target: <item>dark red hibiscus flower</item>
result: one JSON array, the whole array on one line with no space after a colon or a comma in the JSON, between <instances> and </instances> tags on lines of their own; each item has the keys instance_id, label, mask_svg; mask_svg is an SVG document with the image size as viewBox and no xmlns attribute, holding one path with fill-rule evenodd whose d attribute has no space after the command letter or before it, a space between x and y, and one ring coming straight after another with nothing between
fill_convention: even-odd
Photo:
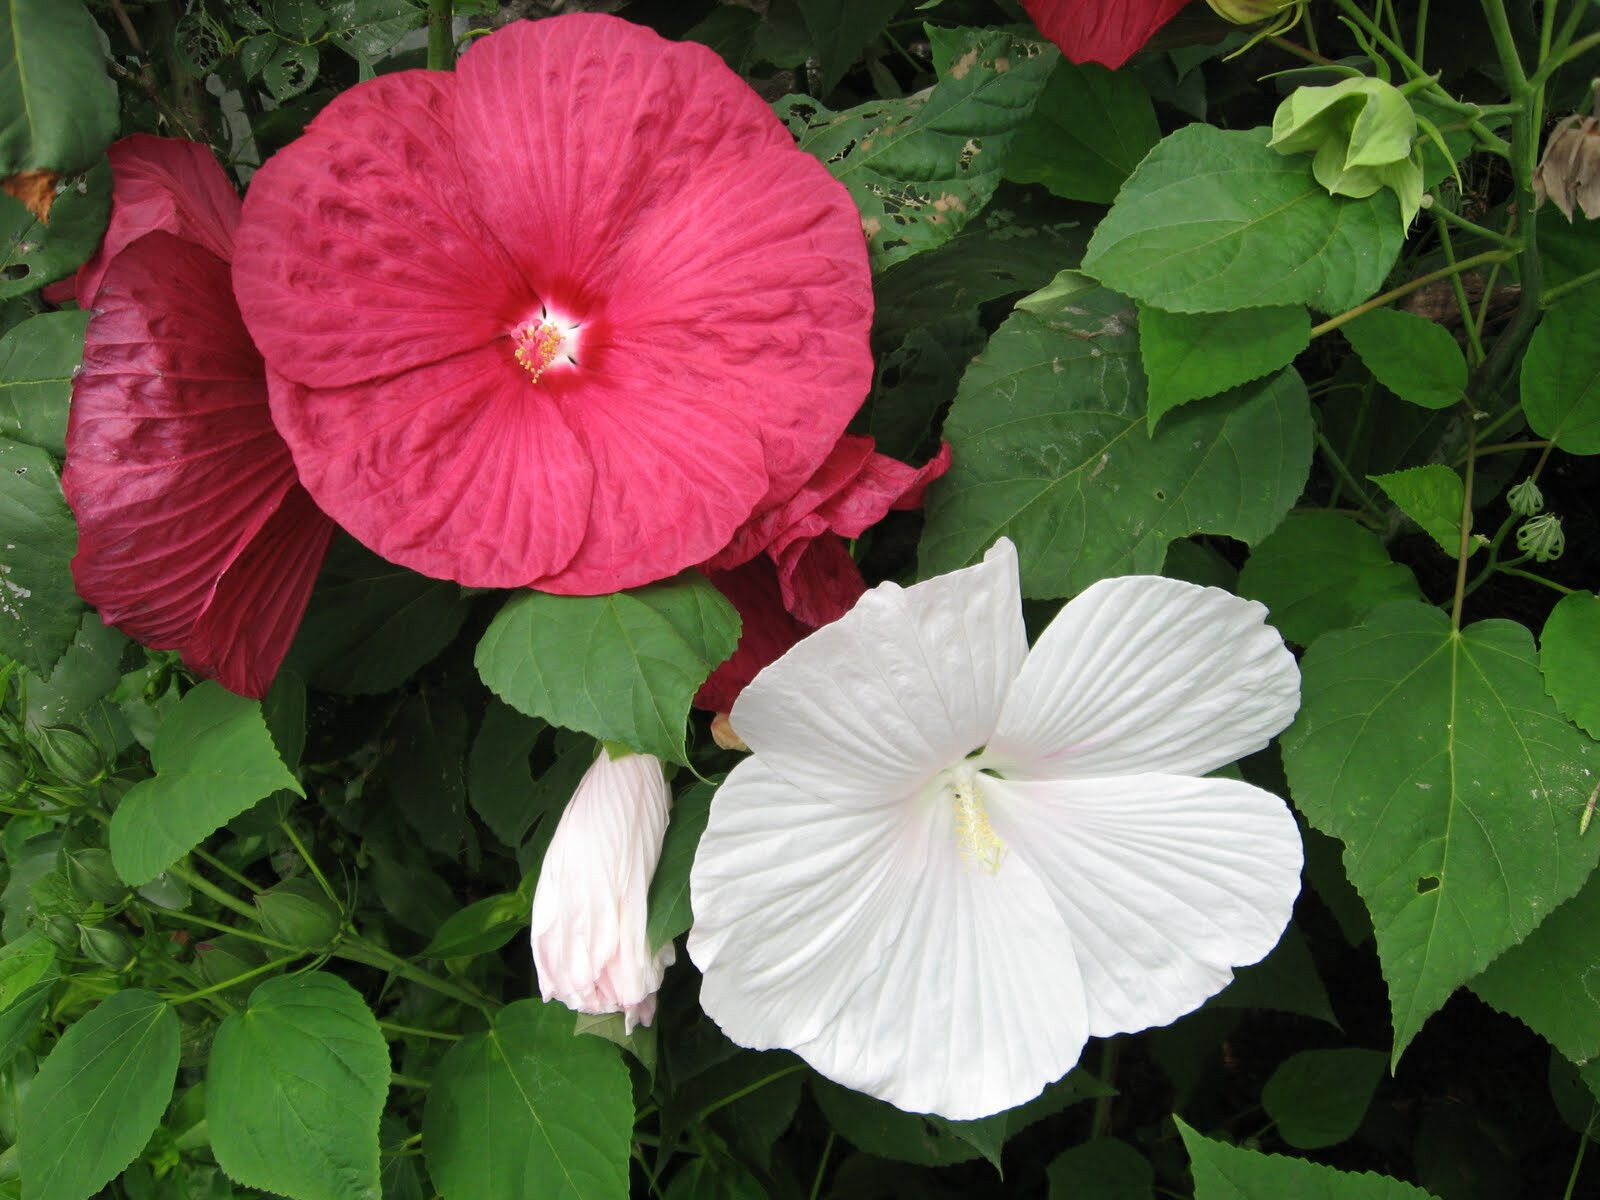
<instances>
[{"instance_id":1,"label":"dark red hibiscus flower","mask_svg":"<svg viewBox=\"0 0 1600 1200\"><path fill-rule=\"evenodd\" d=\"M391 562L474 586L530 586L558 593L604 593L662 578L715 555L746 520L789 500L823 462L870 385L871 287L859 214L844 188L796 145L762 100L707 47L673 42L608 15L576 14L514 24L473 44L454 74L406 71L364 82L337 98L252 180L239 233L234 282L245 319L268 363L274 417L312 496L348 530Z\"/></svg>"},{"instance_id":2,"label":"dark red hibiscus flower","mask_svg":"<svg viewBox=\"0 0 1600 1200\"><path fill-rule=\"evenodd\" d=\"M917 469L875 452L871 438L845 435L805 486L785 504L742 526L726 548L704 565L709 578L740 611L742 634L734 655L711 675L695 698L696 707L726 713L745 684L807 633L844 615L865 591L865 583L844 541L859 536L893 509L912 509L921 505L927 486L949 468L951 452L947 443L930 462Z\"/></svg>"},{"instance_id":3,"label":"dark red hibiscus flower","mask_svg":"<svg viewBox=\"0 0 1600 1200\"><path fill-rule=\"evenodd\" d=\"M1023 5L1043 34L1060 48L1067 58L1076 63L1099 63L1113 69L1120 67L1185 6L1188 0L1022 0Z\"/></svg>"},{"instance_id":4,"label":"dark red hibiscus flower","mask_svg":"<svg viewBox=\"0 0 1600 1200\"><path fill-rule=\"evenodd\" d=\"M269 687L298 626L334 527L297 481L291 456L270 421L264 367L234 304L229 261L240 202L208 148L195 143L139 135L120 142L110 151L114 180L112 218L101 250L77 275L79 303L93 310L70 412L62 486L79 525L79 548L72 565L78 591L108 622L157 649L177 649L191 667L243 695L261 697Z\"/></svg>"}]
</instances>

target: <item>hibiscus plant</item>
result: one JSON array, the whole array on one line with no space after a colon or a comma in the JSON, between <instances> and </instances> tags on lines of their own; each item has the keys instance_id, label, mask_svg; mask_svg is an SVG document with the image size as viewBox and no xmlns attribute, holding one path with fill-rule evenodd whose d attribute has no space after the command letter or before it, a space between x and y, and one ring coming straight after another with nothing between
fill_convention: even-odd
<instances>
[{"instance_id":1,"label":"hibiscus plant","mask_svg":"<svg viewBox=\"0 0 1600 1200\"><path fill-rule=\"evenodd\" d=\"M536 1200L1047 1197L1051 1200L1475 1200L1600 1196L1600 829L1600 276L1600 2L1557 0L0 0L0 1200Z\"/></svg>"}]
</instances>

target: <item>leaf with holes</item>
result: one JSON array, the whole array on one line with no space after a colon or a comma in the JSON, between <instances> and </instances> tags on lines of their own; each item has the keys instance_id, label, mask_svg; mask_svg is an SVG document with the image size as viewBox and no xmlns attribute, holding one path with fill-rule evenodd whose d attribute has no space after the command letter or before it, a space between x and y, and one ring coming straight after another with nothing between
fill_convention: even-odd
<instances>
[{"instance_id":1,"label":"leaf with holes","mask_svg":"<svg viewBox=\"0 0 1600 1200\"><path fill-rule=\"evenodd\" d=\"M692 697L714 668L732 654L739 638L739 617L731 604L699 573L689 572L669 581L606 596L587 597L528 592L511 598L498 613L479 644L475 660L481 678L505 702L526 714L672 761L685 762L685 725Z\"/></svg>"},{"instance_id":2,"label":"leaf with holes","mask_svg":"<svg viewBox=\"0 0 1600 1200\"><path fill-rule=\"evenodd\" d=\"M1016 542L1023 567L1023 591L1032 598L1073 594L1101 577L1159 570L1171 540L1204 531L1255 542L1275 528L1301 493L1309 468L1313 437L1305 387L1293 370L1179 409L1152 436L1147 430L1145 383L1139 360L1132 304L1107 290L1095 289L1012 314L965 373L942 433L954 449L954 466L930 491L918 566L923 577L975 562L1002 534Z\"/></svg>"},{"instance_id":3,"label":"leaf with holes","mask_svg":"<svg viewBox=\"0 0 1600 1200\"><path fill-rule=\"evenodd\" d=\"M1460 554L1464 491L1463 481L1456 471L1442 464L1428 465L1370 477L1405 515L1423 529L1448 556L1455 558ZM1469 554L1478 548L1469 541Z\"/></svg>"},{"instance_id":4,"label":"leaf with holes","mask_svg":"<svg viewBox=\"0 0 1600 1200\"><path fill-rule=\"evenodd\" d=\"M1520 394L1529 425L1542 437L1547 438L1568 453L1586 455L1600 453L1600 341L1594 334L1600 326L1600 290L1585 287L1550 308L1534 333L1522 364Z\"/></svg>"},{"instance_id":5,"label":"leaf with holes","mask_svg":"<svg viewBox=\"0 0 1600 1200\"><path fill-rule=\"evenodd\" d=\"M1530 632L1515 622L1489 619L1455 634L1445 613L1424 604L1398 602L1373 611L1358 629L1328 633L1302 659L1303 706L1281 741L1292 798L1313 826L1343 841L1346 871L1372 915L1381 965L1390 993L1397 1060L1423 1023L1460 985L1534 930L1543 918L1579 890L1600 856L1600 838L1579 838L1579 816L1600 769L1600 746L1564 720L1545 693Z\"/></svg>"},{"instance_id":6,"label":"leaf with holes","mask_svg":"<svg viewBox=\"0 0 1600 1200\"><path fill-rule=\"evenodd\" d=\"M230 1178L247 1186L303 1200L379 1200L379 1121L391 1078L389 1051L376 1019L359 993L343 980L323 972L271 978L254 989L244 1010L227 1017L217 1029L207 1072L206 1111L212 1152Z\"/></svg>"},{"instance_id":7,"label":"leaf with holes","mask_svg":"<svg viewBox=\"0 0 1600 1200\"><path fill-rule=\"evenodd\" d=\"M1143 302L1174 312L1218 312L1232 309L1300 304L1331 313L1351 308L1379 289L1397 257L1403 237L1396 202L1388 190L1361 201L1330 195L1313 177L1308 156L1283 157L1267 146L1269 130L1230 131L1194 123L1167 137L1139 164L1091 240L1082 268L1106 284Z\"/></svg>"},{"instance_id":8,"label":"leaf with holes","mask_svg":"<svg viewBox=\"0 0 1600 1200\"><path fill-rule=\"evenodd\" d=\"M1369 611L1389 601L1423 598L1410 568L1394 562L1377 536L1349 518L1329 511L1291 514L1276 531L1257 546L1239 575L1238 594L1267 604L1270 622L1290 640L1308 646L1325 632L1354 625Z\"/></svg>"},{"instance_id":9,"label":"leaf with holes","mask_svg":"<svg viewBox=\"0 0 1600 1200\"><path fill-rule=\"evenodd\" d=\"M629 1142L633 1126L632 1090L628 1070L614 1046L598 1038L573 1036L572 1013L562 1006L523 999L499 1011L489 1032L467 1036L449 1049L435 1071L423 1118L423 1147L431 1180L446 1200L625 1200L629 1193Z\"/></svg>"},{"instance_id":10,"label":"leaf with holes","mask_svg":"<svg viewBox=\"0 0 1600 1200\"><path fill-rule=\"evenodd\" d=\"M76 173L89 167L115 136L118 122L117 89L107 76L98 28L81 0L8 0L0 24L0 178L34 168Z\"/></svg>"},{"instance_id":11,"label":"leaf with holes","mask_svg":"<svg viewBox=\"0 0 1600 1200\"><path fill-rule=\"evenodd\" d=\"M1162 135L1151 99L1137 73L1108 70L1097 63L1076 64L1063 58L1057 62L1031 116L1016 135L1006 166L1006 178L1019 182L1041 184L1060 197L1108 205L1114 200L1121 185Z\"/></svg>"},{"instance_id":12,"label":"leaf with holes","mask_svg":"<svg viewBox=\"0 0 1600 1200\"><path fill-rule=\"evenodd\" d=\"M25 294L69 275L97 249L109 218L111 191L111 170L104 161L84 175L63 181L47 225L11 196L0 192L0 301Z\"/></svg>"},{"instance_id":13,"label":"leaf with holes","mask_svg":"<svg viewBox=\"0 0 1600 1200\"><path fill-rule=\"evenodd\" d=\"M1600 599L1594 592L1575 592L1561 599L1547 618L1540 637L1540 666L1544 676L1546 689L1562 713L1594 737L1600 738L1600 693L1594 685L1600 677Z\"/></svg>"},{"instance_id":14,"label":"leaf with holes","mask_svg":"<svg viewBox=\"0 0 1600 1200\"><path fill-rule=\"evenodd\" d=\"M82 1200L96 1193L128 1165L148 1141L170 1099L178 1065L180 1028L176 1014L158 995L140 988L115 993L73 1024L51 1050L22 1099L17 1146L26 1200Z\"/></svg>"},{"instance_id":15,"label":"leaf with holes","mask_svg":"<svg viewBox=\"0 0 1600 1200\"><path fill-rule=\"evenodd\" d=\"M811 98L789 96L774 106L803 149L819 158L850 191L862 213L874 272L949 240L987 203L1001 180L1009 141L1027 118L1059 53L1040 39L1000 30L929 29L940 80L932 89L906 98L876 100L836 114Z\"/></svg>"},{"instance_id":16,"label":"leaf with holes","mask_svg":"<svg viewBox=\"0 0 1600 1200\"><path fill-rule=\"evenodd\" d=\"M23 322L0 337L0 437L9 438L42 448L59 459L65 454L64 443L73 374L82 357L84 334L89 314L83 310L41 314Z\"/></svg>"},{"instance_id":17,"label":"leaf with holes","mask_svg":"<svg viewBox=\"0 0 1600 1200\"><path fill-rule=\"evenodd\" d=\"M65 500L53 462L45 450L0 438L0 651L46 679L76 636L83 607L75 591L69 564L78 543L75 523Z\"/></svg>"}]
</instances>

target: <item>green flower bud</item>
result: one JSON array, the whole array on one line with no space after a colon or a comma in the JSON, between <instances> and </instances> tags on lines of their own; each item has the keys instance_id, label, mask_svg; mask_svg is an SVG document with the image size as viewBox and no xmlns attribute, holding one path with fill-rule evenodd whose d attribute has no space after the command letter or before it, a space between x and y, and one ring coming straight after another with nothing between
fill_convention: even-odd
<instances>
[{"instance_id":1,"label":"green flower bud","mask_svg":"<svg viewBox=\"0 0 1600 1200\"><path fill-rule=\"evenodd\" d=\"M1540 490L1534 480L1530 477L1513 486L1506 495L1508 506L1512 512L1518 515L1530 517L1540 513L1544 507L1544 499Z\"/></svg>"},{"instance_id":2,"label":"green flower bud","mask_svg":"<svg viewBox=\"0 0 1600 1200\"><path fill-rule=\"evenodd\" d=\"M208 984L219 984L240 976L262 965L266 960L259 947L241 938L231 935L227 935L196 945L196 964L202 976Z\"/></svg>"},{"instance_id":3,"label":"green flower bud","mask_svg":"<svg viewBox=\"0 0 1600 1200\"><path fill-rule=\"evenodd\" d=\"M93 902L109 905L116 904L128 894L129 889L116 873L107 850L96 848L84 848L73 851L64 851L62 855L65 873L75 893Z\"/></svg>"},{"instance_id":4,"label":"green flower bud","mask_svg":"<svg viewBox=\"0 0 1600 1200\"><path fill-rule=\"evenodd\" d=\"M1252 24L1282 15L1285 19L1279 23L1286 25L1298 18L1299 11L1303 6L1303 0L1206 0L1212 10L1224 20L1241 25Z\"/></svg>"},{"instance_id":5,"label":"green flower bud","mask_svg":"<svg viewBox=\"0 0 1600 1200\"><path fill-rule=\"evenodd\" d=\"M1564 551L1564 533L1560 518L1549 512L1530 519L1522 525L1517 534L1517 546L1523 552L1532 555L1536 562L1550 562L1560 557Z\"/></svg>"},{"instance_id":6,"label":"green flower bud","mask_svg":"<svg viewBox=\"0 0 1600 1200\"><path fill-rule=\"evenodd\" d=\"M40 759L46 770L61 782L72 787L86 787L96 782L104 773L107 765L105 756L95 741L80 730L69 726L49 726L40 731L36 746Z\"/></svg>"},{"instance_id":7,"label":"green flower bud","mask_svg":"<svg viewBox=\"0 0 1600 1200\"><path fill-rule=\"evenodd\" d=\"M114 971L121 971L131 963L135 956L134 947L126 937L112 929L104 927L92 927L79 925L78 930L79 948L85 957Z\"/></svg>"},{"instance_id":8,"label":"green flower bud","mask_svg":"<svg viewBox=\"0 0 1600 1200\"><path fill-rule=\"evenodd\" d=\"M22 760L10 749L0 747L0 799L14 801L22 797L28 777L27 770Z\"/></svg>"},{"instance_id":9,"label":"green flower bud","mask_svg":"<svg viewBox=\"0 0 1600 1200\"><path fill-rule=\"evenodd\" d=\"M44 936L61 949L74 949L78 944L77 924L70 918L62 914L55 914L45 919L40 928Z\"/></svg>"},{"instance_id":10,"label":"green flower bud","mask_svg":"<svg viewBox=\"0 0 1600 1200\"><path fill-rule=\"evenodd\" d=\"M1280 105L1275 114L1270 145L1282 154L1313 153L1313 177L1332 194L1364 199L1386 186L1395 191L1401 203L1403 224L1409 226L1422 202L1422 168L1414 148L1420 127L1406 95L1392 85L1371 77L1356 77L1326 87L1300 87Z\"/></svg>"},{"instance_id":11,"label":"green flower bud","mask_svg":"<svg viewBox=\"0 0 1600 1200\"><path fill-rule=\"evenodd\" d=\"M302 879L290 879L255 897L255 903L261 916L263 930L273 938L299 948L316 950L326 947L338 935L344 917L313 882Z\"/></svg>"}]
</instances>

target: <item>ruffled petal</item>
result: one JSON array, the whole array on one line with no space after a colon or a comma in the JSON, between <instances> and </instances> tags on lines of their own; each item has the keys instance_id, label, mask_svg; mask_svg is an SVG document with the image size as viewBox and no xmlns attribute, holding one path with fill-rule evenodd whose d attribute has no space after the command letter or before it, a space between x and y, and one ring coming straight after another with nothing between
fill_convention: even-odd
<instances>
[{"instance_id":1,"label":"ruffled petal","mask_svg":"<svg viewBox=\"0 0 1600 1200\"><path fill-rule=\"evenodd\" d=\"M508 375L497 347L484 348L410 371L381 386L308 389L270 372L272 415L293 449L301 478L318 504L359 540L386 559L426 575L480 587L518 587L561 571L572 559L589 526L595 470L584 444L574 435L556 402L523 378Z\"/></svg>"},{"instance_id":2,"label":"ruffled petal","mask_svg":"<svg viewBox=\"0 0 1600 1200\"><path fill-rule=\"evenodd\" d=\"M937 773L987 742L1026 652L1015 548L1002 538L980 563L903 589L889 582L872 589L840 620L820 628L761 673L743 692L730 715L735 730L776 774L795 787L831 796L855 795L868 804L914 793Z\"/></svg>"},{"instance_id":3,"label":"ruffled petal","mask_svg":"<svg viewBox=\"0 0 1600 1200\"><path fill-rule=\"evenodd\" d=\"M261 362L232 304L227 264L204 248L160 231L137 240L114 259L104 275L86 339L83 367L75 379L62 484L79 524L79 549L72 566L79 593L100 610L103 619L156 648L183 649L228 566L280 507L296 481L290 455L269 416Z\"/></svg>"},{"instance_id":4,"label":"ruffled petal","mask_svg":"<svg viewBox=\"0 0 1600 1200\"><path fill-rule=\"evenodd\" d=\"M459 68L455 128L458 150L479 211L523 264L536 291L558 309L585 321L580 373L603 375L619 360L645 362L656 386L717 417L704 439L753 439L761 449L768 502L792 495L824 458L870 388L871 285L858 209L821 163L799 150L770 109L713 52L693 43L671 43L642 27L600 14L572 14L555 19L512 25L472 48ZM726 525L722 542L749 513L749 506Z\"/></svg>"},{"instance_id":5,"label":"ruffled petal","mask_svg":"<svg viewBox=\"0 0 1600 1200\"><path fill-rule=\"evenodd\" d=\"M728 712L745 686L762 670L794 645L808 632L785 608L771 562L756 560L730 571L706 570L706 577L737 609L741 622L740 638L734 654L715 669L696 694L694 707L713 712Z\"/></svg>"},{"instance_id":6,"label":"ruffled petal","mask_svg":"<svg viewBox=\"0 0 1600 1200\"><path fill-rule=\"evenodd\" d=\"M508 332L536 298L490 229L478 220L452 148L452 76L417 70L382 76L350 89L331 102L296 141L274 154L252 179L237 237L235 282L240 308L260 349L275 371L301 384L329 388L378 379L496 342L502 350L508 379L525 384Z\"/></svg>"},{"instance_id":7,"label":"ruffled petal","mask_svg":"<svg viewBox=\"0 0 1600 1200\"><path fill-rule=\"evenodd\" d=\"M165 231L204 248L225 261L230 260L241 202L231 182L207 145L187 140L136 134L114 143L107 152L114 180L110 220L98 252L77 271L75 293L80 307L93 308L100 282L112 258L139 237L154 231Z\"/></svg>"},{"instance_id":8,"label":"ruffled petal","mask_svg":"<svg viewBox=\"0 0 1600 1200\"><path fill-rule=\"evenodd\" d=\"M815 628L839 619L854 605L865 590L865 581L844 543L837 535L826 533L789 543L773 554L781 593L786 608L808 626Z\"/></svg>"},{"instance_id":9,"label":"ruffled petal","mask_svg":"<svg viewBox=\"0 0 1600 1200\"><path fill-rule=\"evenodd\" d=\"M1228 984L1233 968L1259 961L1277 944L1299 891L1302 850L1297 825L1281 798L1236 780L1149 774L1110 779L1026 781L980 777L991 826L1012 855L1026 863L1043 883L1070 933L1084 981L1090 1035L1105 1036L1166 1024L1194 1008Z\"/></svg>"},{"instance_id":10,"label":"ruffled petal","mask_svg":"<svg viewBox=\"0 0 1600 1200\"><path fill-rule=\"evenodd\" d=\"M297 485L290 489L279 507L223 572L211 599L194 626L184 656L196 670L218 679L224 686L241 695L258 698L266 695L296 635L336 526L317 508L304 488Z\"/></svg>"},{"instance_id":11,"label":"ruffled petal","mask_svg":"<svg viewBox=\"0 0 1600 1200\"><path fill-rule=\"evenodd\" d=\"M759 760L746 760L719 789L690 875L694 924L688 950L703 974L700 1003L733 1041L755 1048L789 1047L830 1078L906 1109L962 1119L984 1116L1024 1102L1077 1062L1085 1037L1083 995L1070 937L1035 874L1020 860L1004 862L996 873L971 866L958 854L950 805L897 805L870 811L838 805L784 783Z\"/></svg>"},{"instance_id":12,"label":"ruffled petal","mask_svg":"<svg viewBox=\"0 0 1600 1200\"><path fill-rule=\"evenodd\" d=\"M1071 61L1079 63L1097 62L1115 70L1140 50L1153 34L1168 22L1184 7L1188 0L1022 0L1023 6L1045 37L1054 42Z\"/></svg>"},{"instance_id":13,"label":"ruffled petal","mask_svg":"<svg viewBox=\"0 0 1600 1200\"><path fill-rule=\"evenodd\" d=\"M1080 779L1143 772L1201 775L1262 747L1293 718L1299 703L1299 671L1278 633L1264 624L1265 607L1219 590L1154 576L1131 576L1098 581L1066 605L1035 643L1008 697L986 759L1009 777Z\"/></svg>"}]
</instances>

